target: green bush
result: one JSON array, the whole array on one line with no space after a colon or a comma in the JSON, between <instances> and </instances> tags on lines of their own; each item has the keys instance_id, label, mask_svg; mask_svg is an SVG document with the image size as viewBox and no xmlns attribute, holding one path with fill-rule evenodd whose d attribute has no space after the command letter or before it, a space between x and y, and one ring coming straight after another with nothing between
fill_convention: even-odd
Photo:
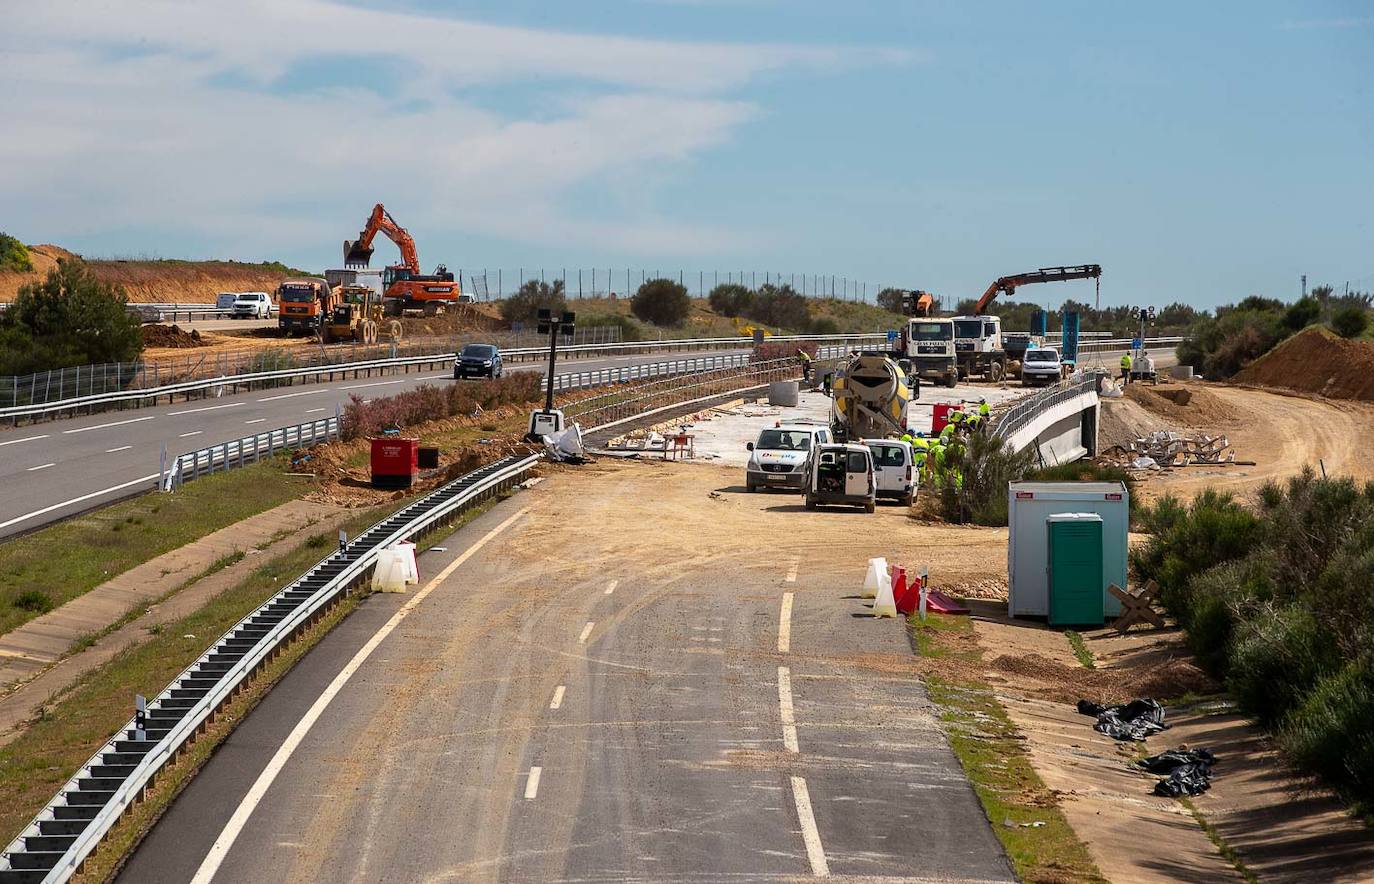
<instances>
[{"instance_id":1,"label":"green bush","mask_svg":"<svg viewBox=\"0 0 1374 884\"><path fill-rule=\"evenodd\" d=\"M611 314L580 315L577 322L579 328L607 327L612 326L621 328L621 340L625 342L637 342L645 339L645 329L640 323L627 315L613 313Z\"/></svg>"},{"instance_id":2,"label":"green bush","mask_svg":"<svg viewBox=\"0 0 1374 884\"><path fill-rule=\"evenodd\" d=\"M1353 306L1343 308L1333 314L1331 320L1331 327L1343 338L1355 338L1360 336L1369 325L1368 311L1362 308Z\"/></svg>"},{"instance_id":3,"label":"green bush","mask_svg":"<svg viewBox=\"0 0 1374 884\"><path fill-rule=\"evenodd\" d=\"M809 305L806 297L797 292L788 285L776 286L765 284L756 291L753 302L747 315L758 322L776 328L800 332L809 328L811 322Z\"/></svg>"},{"instance_id":4,"label":"green bush","mask_svg":"<svg viewBox=\"0 0 1374 884\"><path fill-rule=\"evenodd\" d=\"M839 325L833 318L827 317L820 317L811 321L809 325L808 333L818 335L833 335L841 333Z\"/></svg>"},{"instance_id":5,"label":"green bush","mask_svg":"<svg viewBox=\"0 0 1374 884\"><path fill-rule=\"evenodd\" d=\"M686 288L677 282L666 278L660 278L647 281L638 289L631 302L631 312L640 320L664 327L679 326L687 319L691 310L691 300Z\"/></svg>"},{"instance_id":6,"label":"green bush","mask_svg":"<svg viewBox=\"0 0 1374 884\"><path fill-rule=\"evenodd\" d=\"M29 272L33 270L31 258L28 248L18 239L0 231L0 271Z\"/></svg>"},{"instance_id":7,"label":"green bush","mask_svg":"<svg viewBox=\"0 0 1374 884\"><path fill-rule=\"evenodd\" d=\"M1322 677L1278 730L1278 743L1299 766L1323 776L1365 811L1369 811L1374 790L1374 708L1374 660L1367 656Z\"/></svg>"},{"instance_id":8,"label":"green bush","mask_svg":"<svg viewBox=\"0 0 1374 884\"><path fill-rule=\"evenodd\" d=\"M894 313L903 313L903 300L905 293L902 289L887 287L879 291L875 298L875 303L880 307Z\"/></svg>"},{"instance_id":9,"label":"green bush","mask_svg":"<svg viewBox=\"0 0 1374 884\"><path fill-rule=\"evenodd\" d=\"M503 319L511 323L527 323L536 322L539 309L547 309L557 315L568 309L563 280L555 280L552 285L533 279L526 282L513 294L500 303L500 311Z\"/></svg>"},{"instance_id":10,"label":"green bush","mask_svg":"<svg viewBox=\"0 0 1374 884\"><path fill-rule=\"evenodd\" d=\"M1228 686L1241 706L1267 727L1282 721L1286 713L1298 706L1320 678L1340 667L1339 661L1323 641L1323 632L1312 613L1296 605L1284 608L1263 610L1250 620L1236 624L1237 634L1225 668Z\"/></svg>"},{"instance_id":11,"label":"green bush","mask_svg":"<svg viewBox=\"0 0 1374 884\"><path fill-rule=\"evenodd\" d=\"M1141 517L1146 529L1154 532L1145 546L1132 549L1131 560L1137 572L1156 580L1160 587L1161 598L1185 626L1189 623L1191 611L1188 583L1196 575L1218 564L1236 560L1246 555L1260 538L1262 526L1259 518L1234 500L1230 494L1206 489L1185 510L1175 501L1167 496L1154 506L1141 508Z\"/></svg>"},{"instance_id":12,"label":"green bush","mask_svg":"<svg viewBox=\"0 0 1374 884\"><path fill-rule=\"evenodd\" d=\"M1284 313L1283 324L1286 329L1291 332L1296 332L1317 321L1321 314L1321 305L1315 298L1308 296L1300 299L1288 307Z\"/></svg>"},{"instance_id":13,"label":"green bush","mask_svg":"<svg viewBox=\"0 0 1374 884\"><path fill-rule=\"evenodd\" d=\"M1007 449L1004 441L985 433L977 433L966 439L963 447L946 448L945 467L947 475L960 474L962 482L944 481L937 488L939 511L944 520L955 523L971 523L987 526L1006 526L1008 522L1008 486L1010 482L1020 480L1030 472L1034 462L1033 448L1014 453Z\"/></svg>"},{"instance_id":14,"label":"green bush","mask_svg":"<svg viewBox=\"0 0 1374 884\"><path fill-rule=\"evenodd\" d=\"M391 396L364 402L361 397L353 394L343 411L340 437L345 440L378 436L386 430L413 428L434 420L455 416L471 415L479 406L484 411L505 405L530 405L540 400L542 380L538 372L510 372L499 378L440 387L425 385Z\"/></svg>"},{"instance_id":15,"label":"green bush","mask_svg":"<svg viewBox=\"0 0 1374 884\"><path fill-rule=\"evenodd\" d=\"M0 375L21 375L78 365L135 361L142 350L141 321L126 310L126 298L122 289L96 280L82 260L63 258L43 281L23 285L10 307L0 315Z\"/></svg>"},{"instance_id":16,"label":"green bush","mask_svg":"<svg viewBox=\"0 0 1374 884\"><path fill-rule=\"evenodd\" d=\"M731 317L746 316L752 306L754 294L751 290L740 284L730 283L716 285L708 295L708 302L712 310L721 315Z\"/></svg>"}]
</instances>

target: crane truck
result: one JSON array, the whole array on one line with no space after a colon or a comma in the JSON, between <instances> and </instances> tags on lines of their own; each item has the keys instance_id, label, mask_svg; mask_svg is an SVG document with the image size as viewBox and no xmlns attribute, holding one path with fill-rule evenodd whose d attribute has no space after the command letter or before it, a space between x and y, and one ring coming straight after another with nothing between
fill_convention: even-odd
<instances>
[{"instance_id":1,"label":"crane truck","mask_svg":"<svg viewBox=\"0 0 1374 884\"><path fill-rule=\"evenodd\" d=\"M383 204L377 203L357 239L344 242L344 262L346 268L367 268L374 252L373 243L379 231L396 244L401 254L401 262L385 268L382 278L386 313L397 316L406 311L421 311L426 315L435 315L461 299L460 287L453 273L440 263L433 274L422 274L414 238L390 216Z\"/></svg>"},{"instance_id":2,"label":"crane truck","mask_svg":"<svg viewBox=\"0 0 1374 884\"><path fill-rule=\"evenodd\" d=\"M832 378L831 389L832 400L831 423L835 439L856 441L867 438L878 438L903 435L907 430L908 411L911 395L901 368L889 357L878 355L861 355L852 357Z\"/></svg>"}]
</instances>

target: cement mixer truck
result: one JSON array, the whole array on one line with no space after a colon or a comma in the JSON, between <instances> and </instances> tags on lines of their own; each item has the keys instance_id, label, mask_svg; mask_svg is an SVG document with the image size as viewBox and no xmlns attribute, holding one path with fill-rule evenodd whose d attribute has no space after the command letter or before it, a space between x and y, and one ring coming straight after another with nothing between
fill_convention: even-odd
<instances>
[{"instance_id":1,"label":"cement mixer truck","mask_svg":"<svg viewBox=\"0 0 1374 884\"><path fill-rule=\"evenodd\" d=\"M859 355L849 359L834 376L831 386L832 403L831 416L832 429L837 440L855 440L900 436L907 431L908 410L911 394L901 368L892 359L879 355Z\"/></svg>"}]
</instances>

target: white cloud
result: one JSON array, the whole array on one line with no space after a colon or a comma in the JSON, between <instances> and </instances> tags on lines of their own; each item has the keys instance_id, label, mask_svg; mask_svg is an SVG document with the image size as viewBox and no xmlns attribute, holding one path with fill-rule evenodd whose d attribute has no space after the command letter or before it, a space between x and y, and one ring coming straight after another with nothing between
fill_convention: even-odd
<instances>
[{"instance_id":1,"label":"white cloud","mask_svg":"<svg viewBox=\"0 0 1374 884\"><path fill-rule=\"evenodd\" d=\"M848 52L834 48L657 41L506 27L311 0L251 0L231 5L162 0L129 0L101 8L37 2L9 10L0 52L6 59L8 135L0 141L0 193L12 225L95 237L119 229L182 232L252 254L289 254L350 235L374 199L387 201L407 225L523 241L666 253L724 249L747 239L740 231L682 225L615 195L642 192L664 171L732 138L759 110L750 102L726 95L762 72L793 66L825 67L849 62ZM287 94L274 87L296 61L352 58L404 64L407 80L397 94L326 85ZM557 111L522 117L477 106L483 86L531 82ZM584 208L575 195L599 184L608 196ZM226 88L225 77L248 87Z\"/></svg>"}]
</instances>

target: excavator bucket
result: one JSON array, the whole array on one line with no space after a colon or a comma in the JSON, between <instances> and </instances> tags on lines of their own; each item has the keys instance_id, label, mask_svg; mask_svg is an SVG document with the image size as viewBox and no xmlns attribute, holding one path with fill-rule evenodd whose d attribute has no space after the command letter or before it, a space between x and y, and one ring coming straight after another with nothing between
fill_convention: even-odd
<instances>
[{"instance_id":1,"label":"excavator bucket","mask_svg":"<svg viewBox=\"0 0 1374 884\"><path fill-rule=\"evenodd\" d=\"M358 241L352 241L344 240L344 264L346 268L365 268L369 266L374 248L361 246Z\"/></svg>"}]
</instances>

